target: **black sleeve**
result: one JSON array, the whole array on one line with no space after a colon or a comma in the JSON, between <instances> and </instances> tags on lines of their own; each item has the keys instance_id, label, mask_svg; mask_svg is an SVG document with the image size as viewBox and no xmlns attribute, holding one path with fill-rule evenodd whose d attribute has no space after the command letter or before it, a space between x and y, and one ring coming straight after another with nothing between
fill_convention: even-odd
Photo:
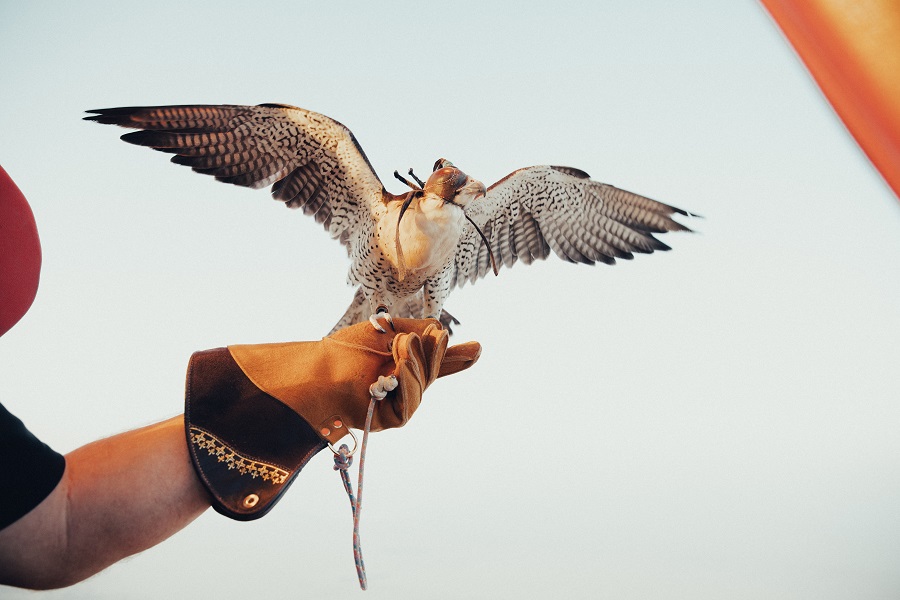
<instances>
[{"instance_id":1,"label":"black sleeve","mask_svg":"<svg viewBox=\"0 0 900 600\"><path fill-rule=\"evenodd\" d=\"M29 512L47 497L60 481L65 468L65 458L35 437L20 420L10 413L0 403L0 491L0 529L5 528Z\"/></svg>"}]
</instances>

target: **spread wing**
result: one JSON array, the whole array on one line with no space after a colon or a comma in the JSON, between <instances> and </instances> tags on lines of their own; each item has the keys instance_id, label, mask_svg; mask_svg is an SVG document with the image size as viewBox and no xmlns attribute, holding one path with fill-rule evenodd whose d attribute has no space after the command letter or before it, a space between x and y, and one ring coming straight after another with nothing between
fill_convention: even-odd
<instances>
[{"instance_id":1,"label":"spread wing","mask_svg":"<svg viewBox=\"0 0 900 600\"><path fill-rule=\"evenodd\" d=\"M171 162L192 167L194 171L214 176L217 180L256 189L272 185L272 196L292 208L299 208L322 224L331 235L346 244L384 204L386 191L352 133L339 122L320 114L291 106L276 104L263 104L257 106L197 105L116 108L91 110L87 120L142 130L122 135L123 141L174 154Z\"/></svg>"},{"instance_id":2,"label":"spread wing","mask_svg":"<svg viewBox=\"0 0 900 600\"><path fill-rule=\"evenodd\" d=\"M552 251L565 261L592 264L598 262L613 264L617 258L631 259L635 253L649 253L670 248L654 237L654 233L691 230L672 219L673 214L690 215L686 211L592 180L587 173L574 168L551 166L537 166L517 170L490 187L484 197L466 205L466 213L482 230L499 265L510 267L519 260L527 264L536 259L545 259ZM461 287L467 282L474 282L492 270L488 248L472 224L467 223L457 249L451 285Z\"/></svg>"}]
</instances>

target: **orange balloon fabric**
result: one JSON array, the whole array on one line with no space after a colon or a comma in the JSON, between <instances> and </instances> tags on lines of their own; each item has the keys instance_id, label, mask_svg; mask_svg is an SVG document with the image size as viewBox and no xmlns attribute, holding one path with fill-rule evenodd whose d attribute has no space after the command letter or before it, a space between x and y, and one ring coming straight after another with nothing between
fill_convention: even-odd
<instances>
[{"instance_id":1,"label":"orange balloon fabric","mask_svg":"<svg viewBox=\"0 0 900 600\"><path fill-rule=\"evenodd\" d=\"M38 287L41 264L41 249L34 217L25 197L3 168L0 166L0 335L6 333L28 310L34 300Z\"/></svg>"},{"instance_id":2,"label":"orange balloon fabric","mask_svg":"<svg viewBox=\"0 0 900 600\"><path fill-rule=\"evenodd\" d=\"M896 0L760 0L794 47L832 106L868 157L900 200L900 3Z\"/></svg>"}]
</instances>

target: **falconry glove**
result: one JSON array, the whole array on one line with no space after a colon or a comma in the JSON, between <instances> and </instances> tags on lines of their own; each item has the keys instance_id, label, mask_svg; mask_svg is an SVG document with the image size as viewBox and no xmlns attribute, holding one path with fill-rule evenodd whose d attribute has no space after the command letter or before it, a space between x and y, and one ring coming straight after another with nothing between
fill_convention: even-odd
<instances>
[{"instance_id":1,"label":"falconry glove","mask_svg":"<svg viewBox=\"0 0 900 600\"><path fill-rule=\"evenodd\" d=\"M186 433L194 468L211 495L214 509L236 520L252 520L264 515L273 507L305 464L328 444L333 444L348 433L348 428L363 428L370 399L370 387L379 377L395 375L398 385L376 404L371 431L403 426L419 406L424 390L437 378L466 369L477 361L482 348L476 341L448 347L448 333L436 320L393 319L394 331L376 332L368 322L345 328L319 341L233 346L198 352L191 357L187 375L185 409Z\"/></svg>"}]
</instances>

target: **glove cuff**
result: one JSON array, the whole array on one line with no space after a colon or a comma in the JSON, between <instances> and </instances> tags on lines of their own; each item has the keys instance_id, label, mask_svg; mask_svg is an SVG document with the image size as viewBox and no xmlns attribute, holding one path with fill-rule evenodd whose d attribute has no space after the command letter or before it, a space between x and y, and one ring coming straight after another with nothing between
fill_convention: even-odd
<instances>
[{"instance_id":1,"label":"glove cuff","mask_svg":"<svg viewBox=\"0 0 900 600\"><path fill-rule=\"evenodd\" d=\"M217 512L234 519L245 521L262 517L276 504L305 464L326 445L309 423L289 407L256 387L239 367L225 347L194 353L188 367L185 400L185 426L188 445L195 470L212 497L212 505Z\"/></svg>"}]
</instances>

